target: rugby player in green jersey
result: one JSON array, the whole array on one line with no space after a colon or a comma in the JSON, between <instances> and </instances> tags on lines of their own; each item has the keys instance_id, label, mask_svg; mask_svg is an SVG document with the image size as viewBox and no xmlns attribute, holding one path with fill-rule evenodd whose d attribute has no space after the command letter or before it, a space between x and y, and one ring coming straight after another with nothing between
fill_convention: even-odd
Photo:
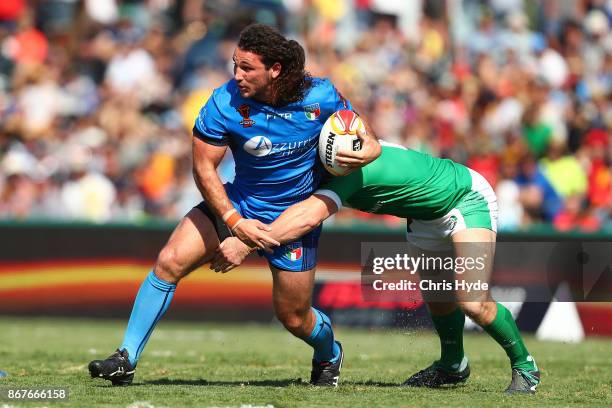
<instances>
[{"instance_id":1,"label":"rugby player in green jersey","mask_svg":"<svg viewBox=\"0 0 612 408\"><path fill-rule=\"evenodd\" d=\"M443 251L459 256L472 256L475 247L488 261L478 277L463 273L462 278L467 280L490 275L495 248L497 221L497 203L495 193L487 181L478 173L449 159L436 158L396 145L382 142L382 155L373 162L342 177L334 177L324 184L309 198L288 208L271 225L270 235L281 243L291 241L313 229L344 206L372 213L392 215L408 219L407 241L427 254L438 254ZM513 376L506 393L534 393L540 381L540 375L537 365L525 346L515 322L508 309L492 299L488 290L481 291L481 297L477 299L466 295L464 291L455 291L452 298L438 294L422 292L440 340L442 356L430 366L409 377L402 385L421 387L437 387L465 382L470 374L470 368L463 347L463 331L466 314L505 349L510 361ZM227 238L210 266L217 271L225 272L240 264L250 249L236 238Z\"/></svg>"}]
</instances>

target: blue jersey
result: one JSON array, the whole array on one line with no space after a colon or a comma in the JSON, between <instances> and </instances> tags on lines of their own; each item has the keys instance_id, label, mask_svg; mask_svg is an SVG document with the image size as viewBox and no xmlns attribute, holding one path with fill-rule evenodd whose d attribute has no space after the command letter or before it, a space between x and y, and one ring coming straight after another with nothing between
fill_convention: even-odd
<instances>
[{"instance_id":1,"label":"blue jersey","mask_svg":"<svg viewBox=\"0 0 612 408\"><path fill-rule=\"evenodd\" d=\"M341 109L352 109L350 105L327 79L313 78L313 83L302 101L276 108L248 98L241 97L235 80L231 80L215 90L200 112L194 127L194 136L214 145L229 146L234 157L236 178L228 190L232 191L232 201L246 202L247 207L280 210L311 195L319 184L323 171L317 159L317 149L319 133L326 119L334 112Z\"/></svg>"}]
</instances>

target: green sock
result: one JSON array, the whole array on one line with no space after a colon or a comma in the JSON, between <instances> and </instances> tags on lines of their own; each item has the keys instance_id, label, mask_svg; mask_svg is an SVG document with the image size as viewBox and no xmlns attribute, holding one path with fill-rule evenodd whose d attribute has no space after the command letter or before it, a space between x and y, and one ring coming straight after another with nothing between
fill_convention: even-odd
<instances>
[{"instance_id":1,"label":"green sock","mask_svg":"<svg viewBox=\"0 0 612 408\"><path fill-rule=\"evenodd\" d=\"M508 309L501 304L497 302L497 313L493 322L483 328L495 341L503 347L511 362L511 367L527 371L538 370L534 360L529 353L523 342L522 338L512 315Z\"/></svg>"},{"instance_id":2,"label":"green sock","mask_svg":"<svg viewBox=\"0 0 612 408\"><path fill-rule=\"evenodd\" d=\"M432 316L432 320L440 339L441 349L441 355L440 359L437 363L444 369L448 371L459 371L461 367L464 358L463 339L463 334L465 319L465 315L458 307L456 310L447 315L439 316Z\"/></svg>"}]
</instances>

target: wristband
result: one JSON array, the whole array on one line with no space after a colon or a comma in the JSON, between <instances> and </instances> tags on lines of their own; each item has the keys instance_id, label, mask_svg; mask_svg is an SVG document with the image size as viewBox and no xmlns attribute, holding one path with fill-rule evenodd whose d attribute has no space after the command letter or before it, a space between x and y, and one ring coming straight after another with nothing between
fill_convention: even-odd
<instances>
[{"instance_id":1,"label":"wristband","mask_svg":"<svg viewBox=\"0 0 612 408\"><path fill-rule=\"evenodd\" d=\"M245 220L244 218L240 217L235 223L233 226L229 226L231 225L228 223L228 227L233 231L236 229L239 224Z\"/></svg>"},{"instance_id":2,"label":"wristband","mask_svg":"<svg viewBox=\"0 0 612 408\"><path fill-rule=\"evenodd\" d=\"M237 212L234 212L229 216L225 222L229 229L233 231L236 226L243 220L244 220L241 215Z\"/></svg>"},{"instance_id":3,"label":"wristband","mask_svg":"<svg viewBox=\"0 0 612 408\"><path fill-rule=\"evenodd\" d=\"M222 215L222 220L225 222L227 222L228 218L234 213L238 211L234 208L231 209L225 212L223 216Z\"/></svg>"}]
</instances>

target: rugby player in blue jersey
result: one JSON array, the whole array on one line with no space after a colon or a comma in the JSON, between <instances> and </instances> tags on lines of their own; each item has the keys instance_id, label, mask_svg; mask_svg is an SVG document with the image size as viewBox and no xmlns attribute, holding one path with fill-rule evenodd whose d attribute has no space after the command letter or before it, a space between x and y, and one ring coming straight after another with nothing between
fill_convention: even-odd
<instances>
[{"instance_id":1,"label":"rugby player in blue jersey","mask_svg":"<svg viewBox=\"0 0 612 408\"><path fill-rule=\"evenodd\" d=\"M269 26L254 24L243 30L233 56L234 78L215 90L200 112L193 130L193 167L195 181L205 199L183 218L160 253L153 269L142 284L137 295L122 345L105 360L94 360L89 365L90 376L109 380L115 385L127 385L132 382L139 357L156 324L170 305L177 283L189 273L212 259L221 240L232 234L254 248L276 247L273 251L262 253L267 259L273 276L273 304L276 316L289 331L314 348L311 382L315 385L337 386L343 355L341 344L335 340L329 317L310 306L320 229L316 229L294 241L281 245L269 236L269 224L291 205L307 198L316 190L324 172L317 162L317 146L320 129L325 121L334 111L352 108L328 80L312 77L304 70L305 60L304 50L296 41L288 40ZM379 156L381 149L373 132L366 125L367 133L360 133L364 145L360 151L340 154L338 161L349 167L363 166ZM223 185L215 169L230 147L236 164L235 182Z\"/></svg>"}]
</instances>

